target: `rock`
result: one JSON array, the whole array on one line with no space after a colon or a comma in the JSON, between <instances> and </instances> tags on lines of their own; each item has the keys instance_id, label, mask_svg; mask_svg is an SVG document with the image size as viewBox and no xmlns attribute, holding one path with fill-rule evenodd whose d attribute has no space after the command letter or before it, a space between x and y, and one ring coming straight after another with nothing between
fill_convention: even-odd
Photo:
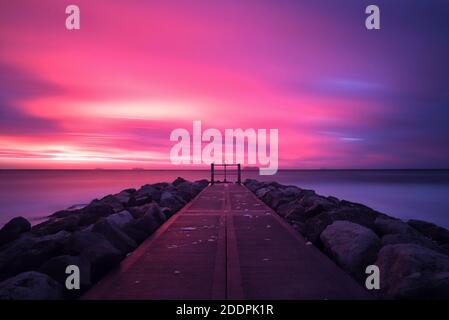
<instances>
[{"instance_id":1,"label":"rock","mask_svg":"<svg viewBox=\"0 0 449 320\"><path fill-rule=\"evenodd\" d=\"M296 221L305 222L306 218L305 209L302 205L298 200L296 200L283 204L278 207L277 213L284 218L292 221Z\"/></svg>"},{"instance_id":2,"label":"rock","mask_svg":"<svg viewBox=\"0 0 449 320\"><path fill-rule=\"evenodd\" d=\"M188 202L192 200L194 198L197 193L192 187L192 184L188 182L184 182L182 183L178 183L176 188L177 190L177 195L179 195L184 201Z\"/></svg>"},{"instance_id":3,"label":"rock","mask_svg":"<svg viewBox=\"0 0 449 320\"><path fill-rule=\"evenodd\" d=\"M265 187L267 185L263 182L260 182L256 180L252 179L247 179L244 181L244 185L253 192L256 193L256 191L260 189L261 188Z\"/></svg>"},{"instance_id":4,"label":"rock","mask_svg":"<svg viewBox=\"0 0 449 320\"><path fill-rule=\"evenodd\" d=\"M37 272L31 271L22 273L12 278L6 280L0 283L0 300L57 300L63 298L62 288L55 280L44 274Z\"/></svg>"},{"instance_id":5,"label":"rock","mask_svg":"<svg viewBox=\"0 0 449 320\"><path fill-rule=\"evenodd\" d=\"M70 233L65 231L61 231L55 234L39 237L28 235L24 235L8 245L0 252L0 280L17 274L21 272L32 270L36 270L46 261L53 256L63 254L65 248L70 238Z\"/></svg>"},{"instance_id":6,"label":"rock","mask_svg":"<svg viewBox=\"0 0 449 320\"><path fill-rule=\"evenodd\" d=\"M146 239L150 235L165 221L166 217L157 205L158 204L153 204L147 208L146 213L140 218L134 220L127 224L124 228L124 232L135 241L138 243L140 243Z\"/></svg>"},{"instance_id":7,"label":"rock","mask_svg":"<svg viewBox=\"0 0 449 320\"><path fill-rule=\"evenodd\" d=\"M276 210L281 205L293 200L295 198L291 197L286 197L284 193L280 190L276 189L272 189L264 194L261 198L265 203L273 209ZM259 192L263 189L260 189L256 192Z\"/></svg>"},{"instance_id":8,"label":"rock","mask_svg":"<svg viewBox=\"0 0 449 320\"><path fill-rule=\"evenodd\" d=\"M151 234L148 230L155 230L157 227L154 225L151 226L150 229L145 229L142 227L142 223L140 219L139 220L135 220L126 225L123 229L123 230L127 235L129 237L134 240L136 244L140 244Z\"/></svg>"},{"instance_id":9,"label":"rock","mask_svg":"<svg viewBox=\"0 0 449 320\"><path fill-rule=\"evenodd\" d=\"M157 183L150 185L152 187L157 189L158 190L163 190L169 187L170 186L171 186L170 184L165 182L160 182L162 183Z\"/></svg>"},{"instance_id":10,"label":"rock","mask_svg":"<svg viewBox=\"0 0 449 320\"><path fill-rule=\"evenodd\" d=\"M128 212L130 212L134 219L137 219L143 216L147 210L150 204L150 203L139 206L129 207L127 208Z\"/></svg>"},{"instance_id":11,"label":"rock","mask_svg":"<svg viewBox=\"0 0 449 320\"><path fill-rule=\"evenodd\" d=\"M84 249L80 257L90 262L91 268L90 273L92 282L96 282L104 275L109 271L115 267L123 258L123 254L111 244L108 242L101 242L89 247Z\"/></svg>"},{"instance_id":12,"label":"rock","mask_svg":"<svg viewBox=\"0 0 449 320\"><path fill-rule=\"evenodd\" d=\"M129 212L125 210L118 213L113 214L105 218L108 222L116 224L119 228L122 228L128 223L134 219L130 212Z\"/></svg>"},{"instance_id":13,"label":"rock","mask_svg":"<svg viewBox=\"0 0 449 320\"><path fill-rule=\"evenodd\" d=\"M160 209L162 214L163 214L166 220L171 217L174 213L173 210L167 207L161 207Z\"/></svg>"},{"instance_id":14,"label":"rock","mask_svg":"<svg viewBox=\"0 0 449 320\"><path fill-rule=\"evenodd\" d=\"M148 203L152 201L160 201L161 193L161 188L163 187L157 184L153 185L147 185L149 184L142 186L139 190L132 195L128 204L130 206L135 206L142 205Z\"/></svg>"},{"instance_id":15,"label":"rock","mask_svg":"<svg viewBox=\"0 0 449 320\"><path fill-rule=\"evenodd\" d=\"M70 216L78 216L80 220L79 223L80 226L84 226L92 224L99 220L101 218L109 215L115 213L114 208L108 203L112 196L109 196L102 199L104 201L95 199L89 204L83 208L74 210L66 210L58 211L54 213L49 217L54 218L64 218Z\"/></svg>"},{"instance_id":16,"label":"rock","mask_svg":"<svg viewBox=\"0 0 449 320\"><path fill-rule=\"evenodd\" d=\"M68 242L64 251L65 252L70 255L77 256L79 255L88 248L98 244L102 244L106 246L112 244L107 241L105 237L100 234L91 232L90 230L83 230L81 231L77 231L72 234Z\"/></svg>"},{"instance_id":17,"label":"rock","mask_svg":"<svg viewBox=\"0 0 449 320\"><path fill-rule=\"evenodd\" d=\"M81 219L79 215L71 215L61 218L50 218L50 219L32 227L31 232L36 235L50 235L56 233L60 231L75 231L79 224Z\"/></svg>"},{"instance_id":18,"label":"rock","mask_svg":"<svg viewBox=\"0 0 449 320\"><path fill-rule=\"evenodd\" d=\"M99 200L100 202L111 207L112 208L114 212L119 212L123 210L124 210L124 205L120 199L114 195L109 195L104 197ZM129 195L128 197L128 201L124 203L127 203L129 200Z\"/></svg>"},{"instance_id":19,"label":"rock","mask_svg":"<svg viewBox=\"0 0 449 320\"><path fill-rule=\"evenodd\" d=\"M203 180L198 180L192 183L192 188L195 190L196 194L197 194L209 185L209 181L205 179L201 179Z\"/></svg>"},{"instance_id":20,"label":"rock","mask_svg":"<svg viewBox=\"0 0 449 320\"><path fill-rule=\"evenodd\" d=\"M302 190L299 188L295 186L287 186L287 187L282 189L282 191L286 197L290 197L295 198L301 195Z\"/></svg>"},{"instance_id":21,"label":"rock","mask_svg":"<svg viewBox=\"0 0 449 320\"><path fill-rule=\"evenodd\" d=\"M148 216L155 220L158 226L165 222L166 218L164 214L162 213L161 209L156 203L152 203L148 208L144 216Z\"/></svg>"},{"instance_id":22,"label":"rock","mask_svg":"<svg viewBox=\"0 0 449 320\"><path fill-rule=\"evenodd\" d=\"M267 193L271 191L272 190L267 187L262 187L264 188L259 188L255 193L258 198L263 198Z\"/></svg>"},{"instance_id":23,"label":"rock","mask_svg":"<svg viewBox=\"0 0 449 320\"><path fill-rule=\"evenodd\" d=\"M75 256L79 256L83 259L85 259L90 263L91 267L90 271L91 281L94 283L110 270L118 263L119 263L124 256L125 255L115 247L101 234L86 230L74 232L72 235L65 251L69 254Z\"/></svg>"},{"instance_id":24,"label":"rock","mask_svg":"<svg viewBox=\"0 0 449 320\"><path fill-rule=\"evenodd\" d=\"M124 206L128 204L132 194L133 194L137 191L134 189L126 189L128 190L124 190L119 193L113 195L120 203L121 204Z\"/></svg>"},{"instance_id":25,"label":"rock","mask_svg":"<svg viewBox=\"0 0 449 320\"><path fill-rule=\"evenodd\" d=\"M315 216L327 210L329 208L324 206L320 203L314 203L314 204L306 209L305 210L305 214L307 217L308 218Z\"/></svg>"},{"instance_id":26,"label":"rock","mask_svg":"<svg viewBox=\"0 0 449 320\"><path fill-rule=\"evenodd\" d=\"M127 234L121 230L119 226L114 223L109 221L105 217L96 223L92 228L92 232L100 234L116 248L124 255L134 250L138 246L134 240L127 236Z\"/></svg>"},{"instance_id":27,"label":"rock","mask_svg":"<svg viewBox=\"0 0 449 320\"><path fill-rule=\"evenodd\" d=\"M391 234L404 234L412 231L409 225L402 221L401 220L388 217L389 218L382 217L380 217L375 220L375 230L380 236Z\"/></svg>"},{"instance_id":28,"label":"rock","mask_svg":"<svg viewBox=\"0 0 449 320\"><path fill-rule=\"evenodd\" d=\"M441 245L449 244L449 230L446 229L431 223L419 220L410 220L406 223L425 236Z\"/></svg>"},{"instance_id":29,"label":"rock","mask_svg":"<svg viewBox=\"0 0 449 320\"><path fill-rule=\"evenodd\" d=\"M338 205L340 204L340 200L337 198L333 196L328 196L327 199L328 200L334 204L334 205Z\"/></svg>"},{"instance_id":30,"label":"rock","mask_svg":"<svg viewBox=\"0 0 449 320\"><path fill-rule=\"evenodd\" d=\"M86 258L82 258L78 256L63 255L61 256L57 256L50 259L46 262L39 268L39 272L47 275L58 282L62 287L65 287L65 283L68 276L65 271L69 265L74 265L78 267L80 271L80 290L69 290L65 289L64 293L69 297L79 296L79 294L85 291L91 286L90 273L91 268L90 263Z\"/></svg>"},{"instance_id":31,"label":"rock","mask_svg":"<svg viewBox=\"0 0 449 320\"><path fill-rule=\"evenodd\" d=\"M335 221L322 232L320 237L326 251L332 259L338 263L342 268L357 279L362 279L366 276L365 271L366 267L376 260L377 253L380 248L380 240L374 232L369 229L357 224L347 221Z\"/></svg>"},{"instance_id":32,"label":"rock","mask_svg":"<svg viewBox=\"0 0 449 320\"><path fill-rule=\"evenodd\" d=\"M325 197L320 196L315 194L311 195L306 195L301 198L300 202L306 210L310 211L313 210L317 211L316 214L320 213L330 208L335 208L335 207L334 203L330 201Z\"/></svg>"},{"instance_id":33,"label":"rock","mask_svg":"<svg viewBox=\"0 0 449 320\"><path fill-rule=\"evenodd\" d=\"M184 183L188 183L189 182L181 177L177 177L172 183L172 185L177 186Z\"/></svg>"},{"instance_id":34,"label":"rock","mask_svg":"<svg viewBox=\"0 0 449 320\"><path fill-rule=\"evenodd\" d=\"M109 205L98 200L94 200L87 206L81 210L80 221L79 225L84 226L93 224L99 220L100 218L108 216L115 213L113 208Z\"/></svg>"},{"instance_id":35,"label":"rock","mask_svg":"<svg viewBox=\"0 0 449 320\"><path fill-rule=\"evenodd\" d=\"M382 242L382 246L393 244L416 244L447 255L448 251L441 247L437 245L429 239L417 233L413 233L409 233L395 234L389 234L382 236L381 240Z\"/></svg>"},{"instance_id":36,"label":"rock","mask_svg":"<svg viewBox=\"0 0 449 320\"><path fill-rule=\"evenodd\" d=\"M160 202L159 203L161 207L166 207L170 208L173 212L176 212L182 208L186 203L182 198L176 195L172 192L166 191L164 191L161 196Z\"/></svg>"},{"instance_id":37,"label":"rock","mask_svg":"<svg viewBox=\"0 0 449 320\"><path fill-rule=\"evenodd\" d=\"M51 218L62 218L70 216L75 216L81 214L84 208L79 208L75 209L69 208L70 209L66 209L54 212L54 213L49 216Z\"/></svg>"},{"instance_id":38,"label":"rock","mask_svg":"<svg viewBox=\"0 0 449 320\"><path fill-rule=\"evenodd\" d=\"M387 299L445 299L449 298L449 257L424 247L414 244L397 244L384 246L378 254L378 258L375 264L379 267L381 279L380 278L381 292L382 296Z\"/></svg>"},{"instance_id":39,"label":"rock","mask_svg":"<svg viewBox=\"0 0 449 320\"><path fill-rule=\"evenodd\" d=\"M7 223L0 229L0 247L4 244L8 243L18 238L21 234L30 230L31 229L31 225L29 221L22 217L16 217L12 219Z\"/></svg>"},{"instance_id":40,"label":"rock","mask_svg":"<svg viewBox=\"0 0 449 320\"><path fill-rule=\"evenodd\" d=\"M329 225L336 221L342 220L343 221L349 221L363 226L372 230L374 230L374 222L381 214L369 208L361 206L343 206L329 211L325 211L317 215L307 219L305 224L304 233L308 240L320 247L319 238L322 231Z\"/></svg>"},{"instance_id":41,"label":"rock","mask_svg":"<svg viewBox=\"0 0 449 320\"><path fill-rule=\"evenodd\" d=\"M303 234L306 238L308 240L316 245L316 246L321 247L320 236L323 231L331 224L336 220L335 216L331 213L327 212L324 212L307 220L306 220L303 231Z\"/></svg>"},{"instance_id":42,"label":"rock","mask_svg":"<svg viewBox=\"0 0 449 320\"><path fill-rule=\"evenodd\" d=\"M344 206L337 209L331 211L337 220L344 220L352 222L361 225L374 231L375 227L375 222L377 218L384 215L367 207L363 206Z\"/></svg>"},{"instance_id":43,"label":"rock","mask_svg":"<svg viewBox=\"0 0 449 320\"><path fill-rule=\"evenodd\" d=\"M406 223L400 220L392 218L379 217L375 221L375 229L378 234L382 235L382 245L395 244L408 243L417 244L442 253L446 253L446 251L438 246L437 244L424 236Z\"/></svg>"},{"instance_id":44,"label":"rock","mask_svg":"<svg viewBox=\"0 0 449 320\"><path fill-rule=\"evenodd\" d=\"M131 197L129 201L128 206L140 206L151 202L154 199L148 194L142 194L136 193Z\"/></svg>"}]
</instances>

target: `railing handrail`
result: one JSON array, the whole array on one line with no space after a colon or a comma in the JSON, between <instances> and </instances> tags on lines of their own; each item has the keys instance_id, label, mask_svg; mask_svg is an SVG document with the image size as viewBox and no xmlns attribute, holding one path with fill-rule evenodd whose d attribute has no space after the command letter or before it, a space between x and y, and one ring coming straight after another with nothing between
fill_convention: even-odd
<instances>
[{"instance_id":1,"label":"railing handrail","mask_svg":"<svg viewBox=\"0 0 449 320\"><path fill-rule=\"evenodd\" d=\"M224 167L224 172L221 174L224 175L224 183L228 182L227 181L227 167L232 166L238 167L237 168L237 172L238 178L237 183L240 184L241 184L241 164L219 164L211 163L211 184L214 184L215 182L215 166L220 166Z\"/></svg>"}]
</instances>

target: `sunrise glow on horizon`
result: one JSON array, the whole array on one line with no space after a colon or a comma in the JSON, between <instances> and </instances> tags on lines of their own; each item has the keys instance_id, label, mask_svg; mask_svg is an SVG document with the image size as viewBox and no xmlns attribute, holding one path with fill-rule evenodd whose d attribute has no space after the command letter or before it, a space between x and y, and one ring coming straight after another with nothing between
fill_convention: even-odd
<instances>
[{"instance_id":1,"label":"sunrise glow on horizon","mask_svg":"<svg viewBox=\"0 0 449 320\"><path fill-rule=\"evenodd\" d=\"M351 0L340 3L333 1L234 1L232 5L209 1L75 1L82 11L81 30L70 32L64 28L64 12L66 4L60 1L18 1L0 3L0 169L35 168L73 169L103 168L108 169L155 168L178 169L170 163L170 132L177 127L191 129L193 120L201 121L206 128L275 128L279 130L279 168L446 168L449 161L449 65L446 60L449 55L449 25L445 19L449 9L443 1L406 1L414 4L404 10L385 1L377 1L383 8L383 30L368 32L363 26L364 9L368 2ZM425 15L426 10L432 10L432 17Z\"/></svg>"}]
</instances>

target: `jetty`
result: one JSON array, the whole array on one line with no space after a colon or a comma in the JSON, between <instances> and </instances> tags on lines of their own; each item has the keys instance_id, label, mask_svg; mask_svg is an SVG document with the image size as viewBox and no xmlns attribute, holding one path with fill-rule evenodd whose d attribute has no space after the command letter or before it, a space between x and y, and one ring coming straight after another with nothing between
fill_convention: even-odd
<instances>
[{"instance_id":1,"label":"jetty","mask_svg":"<svg viewBox=\"0 0 449 320\"><path fill-rule=\"evenodd\" d=\"M133 252L121 262L119 266L83 295L81 299L168 299L185 300L202 299L206 300L277 299L369 299L367 292L333 262L305 239L241 183L212 183L182 209L168 220Z\"/></svg>"}]
</instances>

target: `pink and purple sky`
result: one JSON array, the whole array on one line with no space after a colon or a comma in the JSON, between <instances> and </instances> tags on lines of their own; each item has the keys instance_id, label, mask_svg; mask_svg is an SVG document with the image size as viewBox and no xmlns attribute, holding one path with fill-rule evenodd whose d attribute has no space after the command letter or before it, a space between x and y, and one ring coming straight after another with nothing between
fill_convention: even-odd
<instances>
[{"instance_id":1,"label":"pink and purple sky","mask_svg":"<svg viewBox=\"0 0 449 320\"><path fill-rule=\"evenodd\" d=\"M0 168L176 168L169 163L170 133L175 128L191 128L193 120L201 120L205 128L279 128L279 168L447 168L449 163L449 39L449 2L445 0L417 0L375 1L381 8L381 31L367 31L364 26L365 9L372 1L354 0L274 1L217 1L211 0L127 1L77 0L73 1L18 0L0 2ZM81 30L68 32L65 27L65 6L76 3L81 9Z\"/></svg>"}]
</instances>

